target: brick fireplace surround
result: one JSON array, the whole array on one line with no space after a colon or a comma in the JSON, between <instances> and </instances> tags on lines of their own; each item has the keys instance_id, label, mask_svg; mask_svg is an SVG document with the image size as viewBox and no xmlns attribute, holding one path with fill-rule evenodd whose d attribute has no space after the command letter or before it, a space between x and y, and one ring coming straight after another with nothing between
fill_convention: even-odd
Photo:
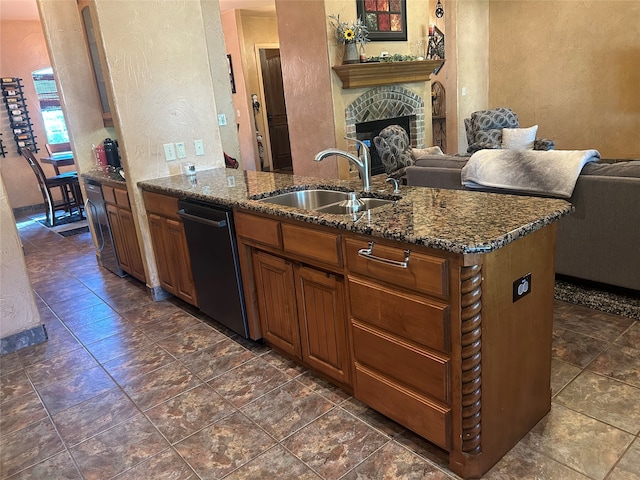
<instances>
[{"instance_id":1,"label":"brick fireplace surround","mask_svg":"<svg viewBox=\"0 0 640 480\"><path fill-rule=\"evenodd\" d=\"M412 146L416 148L424 148L425 129L424 108L424 100L417 94L401 86L395 85L373 87L368 90L345 108L346 137L356 138L356 124L366 122L410 116L410 135Z\"/></svg>"}]
</instances>

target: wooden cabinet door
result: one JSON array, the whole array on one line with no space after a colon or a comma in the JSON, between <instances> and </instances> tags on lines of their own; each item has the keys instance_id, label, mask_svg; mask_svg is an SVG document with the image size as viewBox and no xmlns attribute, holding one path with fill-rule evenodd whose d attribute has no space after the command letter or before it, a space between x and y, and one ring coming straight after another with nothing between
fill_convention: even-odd
<instances>
[{"instance_id":1,"label":"wooden cabinet door","mask_svg":"<svg viewBox=\"0 0 640 480\"><path fill-rule=\"evenodd\" d=\"M140 250L132 213L128 210L119 208L118 212L120 220L120 224L125 245L126 251L127 249L130 268L129 273L141 281L146 282L146 277L142 257Z\"/></svg>"},{"instance_id":2,"label":"wooden cabinet door","mask_svg":"<svg viewBox=\"0 0 640 480\"><path fill-rule=\"evenodd\" d=\"M254 251L253 256L255 287L262 333L265 340L291 355L301 358L300 347L300 339L296 308L296 300L293 265L290 261L259 251Z\"/></svg>"},{"instance_id":3,"label":"wooden cabinet door","mask_svg":"<svg viewBox=\"0 0 640 480\"><path fill-rule=\"evenodd\" d=\"M115 248L119 263L122 269L128 273L132 270L121 223L118 208L114 205L107 203L106 205L106 209L113 238Z\"/></svg>"},{"instance_id":4,"label":"wooden cabinet door","mask_svg":"<svg viewBox=\"0 0 640 480\"><path fill-rule=\"evenodd\" d=\"M170 252L168 247L169 241L167 237L167 231L164 218L156 214L151 213L148 215L150 228L150 232L154 250L159 279L162 288L175 295L176 288L176 284L168 255Z\"/></svg>"},{"instance_id":5,"label":"wooden cabinet door","mask_svg":"<svg viewBox=\"0 0 640 480\"><path fill-rule=\"evenodd\" d=\"M166 227L166 238L171 268L173 271L175 294L179 297L193 305L197 305L197 300L195 286L192 274L190 257L184 229L183 222L168 218L165 219Z\"/></svg>"},{"instance_id":6,"label":"wooden cabinet door","mask_svg":"<svg viewBox=\"0 0 640 480\"><path fill-rule=\"evenodd\" d=\"M347 344L347 317L345 311L344 290L343 279L331 274L300 265L296 270L296 280L302 356L305 361L318 370L345 384L350 384L350 367L349 352Z\"/></svg>"}]
</instances>

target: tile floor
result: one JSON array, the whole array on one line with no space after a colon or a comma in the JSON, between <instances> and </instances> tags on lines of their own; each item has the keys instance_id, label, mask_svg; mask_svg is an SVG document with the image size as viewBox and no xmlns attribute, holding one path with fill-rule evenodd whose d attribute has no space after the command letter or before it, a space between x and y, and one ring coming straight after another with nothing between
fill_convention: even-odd
<instances>
[{"instance_id":1,"label":"tile floor","mask_svg":"<svg viewBox=\"0 0 640 480\"><path fill-rule=\"evenodd\" d=\"M0 358L0 477L15 479L345 479L457 479L447 468L444 454L400 426L383 417L268 348L230 335L178 300L153 303L139 282L120 278L97 266L89 233L64 238L25 218L18 220L28 268L49 341ZM640 322L557 301L555 314L552 411L483 478L494 479L640 479Z\"/></svg>"}]
</instances>

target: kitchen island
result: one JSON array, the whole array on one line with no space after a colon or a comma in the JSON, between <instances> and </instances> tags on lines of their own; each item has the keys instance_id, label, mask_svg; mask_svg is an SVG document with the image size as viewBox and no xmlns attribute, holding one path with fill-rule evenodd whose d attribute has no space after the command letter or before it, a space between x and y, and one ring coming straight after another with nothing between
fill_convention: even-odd
<instances>
[{"instance_id":1,"label":"kitchen island","mask_svg":"<svg viewBox=\"0 0 640 480\"><path fill-rule=\"evenodd\" d=\"M368 405L448 451L450 470L465 478L477 478L487 471L549 411L556 221L571 211L571 205L561 200L438 189L403 187L399 196L381 179L374 179L371 196L395 200L378 208L353 214L326 214L260 201L276 193L313 188L359 190L359 183L215 168L189 177L180 175L137 183L146 192L182 199L189 198L233 208L251 338L264 340L275 348L326 377Z\"/></svg>"}]
</instances>

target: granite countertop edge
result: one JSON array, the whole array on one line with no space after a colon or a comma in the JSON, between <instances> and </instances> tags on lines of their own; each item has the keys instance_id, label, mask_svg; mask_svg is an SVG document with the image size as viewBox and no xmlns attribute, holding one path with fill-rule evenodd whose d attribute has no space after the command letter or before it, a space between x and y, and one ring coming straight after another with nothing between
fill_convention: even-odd
<instances>
[{"instance_id":1,"label":"granite countertop edge","mask_svg":"<svg viewBox=\"0 0 640 480\"><path fill-rule=\"evenodd\" d=\"M558 220L572 211L572 205L564 200L528 197L505 194L433 189L421 187L401 187L400 199L394 203L366 212L350 215L326 214L256 201L260 198L290 191L311 188L324 188L347 191L361 191L361 183L356 179L351 181L219 168L200 171L194 176L175 175L136 182L142 190L212 203L231 208L238 208L371 236L423 246L460 254L479 254L491 252ZM106 172L96 169L82 174L83 178L126 188L126 182L114 172ZM383 175L372 179L372 191L365 196L398 199Z\"/></svg>"}]
</instances>

